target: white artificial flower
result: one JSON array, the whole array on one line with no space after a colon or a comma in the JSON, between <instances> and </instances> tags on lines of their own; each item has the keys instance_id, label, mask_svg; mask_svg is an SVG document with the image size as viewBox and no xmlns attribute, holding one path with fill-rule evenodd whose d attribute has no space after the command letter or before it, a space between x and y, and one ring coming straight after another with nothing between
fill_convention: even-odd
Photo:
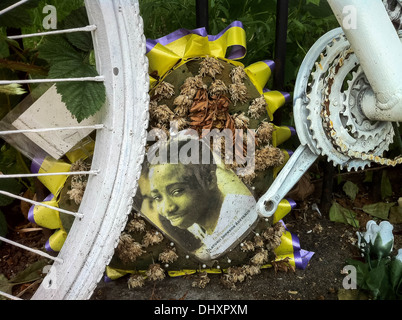
<instances>
[{"instance_id":1,"label":"white artificial flower","mask_svg":"<svg viewBox=\"0 0 402 320\"><path fill-rule=\"evenodd\" d=\"M373 220L369 220L366 225L366 232L357 232L358 240L358 245L361 250L366 253L370 252L376 254L380 258L389 255L392 250L394 241L394 237L392 231L394 226L387 221L382 221L379 225ZM370 248L365 248L367 244Z\"/></svg>"}]
</instances>

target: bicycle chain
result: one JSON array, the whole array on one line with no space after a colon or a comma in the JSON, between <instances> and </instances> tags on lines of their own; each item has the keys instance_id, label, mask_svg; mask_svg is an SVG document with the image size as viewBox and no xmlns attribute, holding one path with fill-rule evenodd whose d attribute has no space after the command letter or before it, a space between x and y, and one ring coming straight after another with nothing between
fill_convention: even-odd
<instances>
[{"instance_id":1,"label":"bicycle chain","mask_svg":"<svg viewBox=\"0 0 402 320\"><path fill-rule=\"evenodd\" d=\"M394 134L392 122L372 122L364 116L358 104L362 102L365 91L371 89L360 68L353 75L352 80L348 81L348 91L343 92L344 81L353 69L358 66L358 61L344 35L333 40L320 55L321 59L317 62L315 71L311 73L312 82L308 96L310 103L306 106L309 111L310 130L315 141L322 154L328 156L328 159L341 166L345 166L349 169L356 169L363 168L372 162L384 165L394 166L402 162L401 156L391 159L382 156L392 142ZM361 83L365 84L362 90ZM363 131L366 126L367 130Z\"/></svg>"}]
</instances>

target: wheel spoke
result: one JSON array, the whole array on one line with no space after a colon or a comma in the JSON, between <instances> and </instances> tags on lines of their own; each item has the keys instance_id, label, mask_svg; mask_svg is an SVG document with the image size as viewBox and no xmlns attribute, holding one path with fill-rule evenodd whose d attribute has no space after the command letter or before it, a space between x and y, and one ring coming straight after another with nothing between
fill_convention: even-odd
<instances>
[{"instance_id":1,"label":"wheel spoke","mask_svg":"<svg viewBox=\"0 0 402 320\"><path fill-rule=\"evenodd\" d=\"M16 134L23 133L33 133L50 132L54 131L73 130L92 129L96 130L99 129L103 129L105 126L102 124L94 124L96 125L80 126L61 127L53 128L38 128L28 129L12 130L0 131L0 136Z\"/></svg>"},{"instance_id":2,"label":"wheel spoke","mask_svg":"<svg viewBox=\"0 0 402 320\"><path fill-rule=\"evenodd\" d=\"M48 176L69 175L69 176L74 175L95 175L99 174L100 170L91 170L89 171L78 171L60 172L42 173L22 174L0 174L0 179L21 178L26 178L37 177Z\"/></svg>"},{"instance_id":3,"label":"wheel spoke","mask_svg":"<svg viewBox=\"0 0 402 320\"><path fill-rule=\"evenodd\" d=\"M22 0L18 2L0 11L0 16L5 13L25 3L29 1L30 0Z\"/></svg>"},{"instance_id":4,"label":"wheel spoke","mask_svg":"<svg viewBox=\"0 0 402 320\"><path fill-rule=\"evenodd\" d=\"M34 205L42 206L53 210L67 214L74 216L78 218L82 218L83 216L83 214L75 212L70 211L56 207L52 206L39 202L16 195L15 194L0 190L0 194L3 195L16 199L30 203Z\"/></svg>"},{"instance_id":5,"label":"wheel spoke","mask_svg":"<svg viewBox=\"0 0 402 320\"><path fill-rule=\"evenodd\" d=\"M20 298L9 294L4 292L0 291L0 296L3 296L9 299L14 300L24 300Z\"/></svg>"},{"instance_id":6,"label":"wheel spoke","mask_svg":"<svg viewBox=\"0 0 402 320\"><path fill-rule=\"evenodd\" d=\"M84 27L78 28L67 29L50 31L36 33L20 35L10 36L7 38L13 40L41 36L54 35L58 34L62 34L78 32L90 32L96 30L96 26L94 25L89 25Z\"/></svg>"},{"instance_id":7,"label":"wheel spoke","mask_svg":"<svg viewBox=\"0 0 402 320\"><path fill-rule=\"evenodd\" d=\"M0 80L0 85L19 84L39 83L43 83L64 82L83 82L87 81L102 82L104 81L104 76L96 76L94 77L90 77L70 78L48 79L38 79L18 80Z\"/></svg>"},{"instance_id":8,"label":"wheel spoke","mask_svg":"<svg viewBox=\"0 0 402 320\"><path fill-rule=\"evenodd\" d=\"M30 248L30 247L23 245L19 243L0 236L0 241L4 242L23 249L30 252L34 253L46 258L50 259L59 263L63 263L63 260L57 257L52 256L40 250Z\"/></svg>"}]
</instances>

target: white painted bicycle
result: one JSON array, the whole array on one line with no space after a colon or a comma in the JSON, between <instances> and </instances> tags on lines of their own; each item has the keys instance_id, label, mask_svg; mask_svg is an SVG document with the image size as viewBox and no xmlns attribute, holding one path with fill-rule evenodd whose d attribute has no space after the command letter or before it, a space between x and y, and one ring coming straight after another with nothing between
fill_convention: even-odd
<instances>
[{"instance_id":1,"label":"white painted bicycle","mask_svg":"<svg viewBox=\"0 0 402 320\"><path fill-rule=\"evenodd\" d=\"M392 123L402 121L402 83L399 78L402 73L402 44L381 0L328 0L342 27L326 34L311 48L302 65L297 79L294 96L294 112L297 131L301 144L277 177L268 191L258 202L259 214L268 218L274 213L278 204L320 155L326 156L337 165L350 170L363 168L373 162L389 165L399 165L402 159L385 159L382 154L388 149L394 135ZM57 81L104 81L107 93L107 104L102 112L102 122L96 126L96 145L86 191L78 212L72 213L76 218L63 247L56 258L41 251L33 250L39 254L54 260L53 266L35 294L33 299L89 299L112 256L120 234L125 225L137 184L145 152L146 132L148 121L149 88L148 65L145 55L145 38L137 0L119 0L113 1L85 0L90 23L86 30L92 33L95 49L97 69L102 76L91 79L57 79ZM0 84L36 82L49 82L49 79L19 81L1 80ZM27 35L25 37L44 36L53 32L66 32L83 31L78 29ZM358 25L345 24L345 17L352 14ZM27 1L23 0L0 12L2 14ZM42 130L69 130L69 128L43 128ZM57 279L57 289L52 289L52 279Z\"/></svg>"}]
</instances>

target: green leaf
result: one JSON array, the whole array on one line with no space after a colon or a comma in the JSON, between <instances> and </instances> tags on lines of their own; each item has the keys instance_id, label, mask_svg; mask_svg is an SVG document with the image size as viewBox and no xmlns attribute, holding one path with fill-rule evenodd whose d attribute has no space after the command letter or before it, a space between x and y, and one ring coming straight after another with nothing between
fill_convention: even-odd
<instances>
[{"instance_id":1,"label":"green leaf","mask_svg":"<svg viewBox=\"0 0 402 320\"><path fill-rule=\"evenodd\" d=\"M390 208L389 221L392 224L401 224L402 222L402 207L398 206L395 206Z\"/></svg>"},{"instance_id":2,"label":"green leaf","mask_svg":"<svg viewBox=\"0 0 402 320\"><path fill-rule=\"evenodd\" d=\"M32 23L32 18L30 14L29 9L35 8L38 4L40 0L31 0L11 10L0 16L0 26L18 28L31 25ZM19 0L2 0L0 3L0 10L4 9L16 3Z\"/></svg>"},{"instance_id":3,"label":"green leaf","mask_svg":"<svg viewBox=\"0 0 402 320\"><path fill-rule=\"evenodd\" d=\"M329 213L329 217L331 221L343 223L351 225L358 228L359 224L358 220L355 219L356 215L357 214L353 211L349 209L343 207L339 204L337 202L333 202L333 204L330 209Z\"/></svg>"},{"instance_id":4,"label":"green leaf","mask_svg":"<svg viewBox=\"0 0 402 320\"><path fill-rule=\"evenodd\" d=\"M93 48L92 36L90 32L77 32L73 33L70 33L66 35L69 42L79 49L86 52L90 52ZM77 28L82 27L89 25L89 23L85 7L72 11L70 15L66 19L64 24L64 28L69 29Z\"/></svg>"},{"instance_id":5,"label":"green leaf","mask_svg":"<svg viewBox=\"0 0 402 320\"><path fill-rule=\"evenodd\" d=\"M8 56L9 56L10 52L9 53L9 48L6 40L6 36L2 33L2 29L0 27L0 58L4 58Z\"/></svg>"},{"instance_id":6,"label":"green leaf","mask_svg":"<svg viewBox=\"0 0 402 320\"><path fill-rule=\"evenodd\" d=\"M359 189L357 185L350 181L346 181L346 182L343 187L343 190L348 197L353 201L354 201L358 193Z\"/></svg>"},{"instance_id":7,"label":"green leaf","mask_svg":"<svg viewBox=\"0 0 402 320\"><path fill-rule=\"evenodd\" d=\"M8 279L2 274L0 274L0 291L4 292L8 294L12 294L12 289L14 285L10 283ZM2 298L0 295L0 300L5 298Z\"/></svg>"},{"instance_id":8,"label":"green leaf","mask_svg":"<svg viewBox=\"0 0 402 320\"><path fill-rule=\"evenodd\" d=\"M21 191L23 187L22 186L16 179L0 179L0 190L6 191L18 195ZM6 206L14 202L14 198L9 197L4 195L0 195L0 207L2 206Z\"/></svg>"},{"instance_id":9,"label":"green leaf","mask_svg":"<svg viewBox=\"0 0 402 320\"><path fill-rule=\"evenodd\" d=\"M106 94L104 84L97 82L70 83L59 83L56 85L58 93L62 95L62 100L66 105L67 108L77 120L79 122L93 115L98 111L99 111L106 101ZM73 77L86 76L96 76L97 72L93 66L83 64L81 68L76 70L69 75Z\"/></svg>"},{"instance_id":10,"label":"green leaf","mask_svg":"<svg viewBox=\"0 0 402 320\"><path fill-rule=\"evenodd\" d=\"M321 5L320 4L320 0L306 0L306 4L312 3L313 4L317 6Z\"/></svg>"},{"instance_id":11,"label":"green leaf","mask_svg":"<svg viewBox=\"0 0 402 320\"><path fill-rule=\"evenodd\" d=\"M395 296L392 285L390 281L388 269L387 261L381 260L378 266L370 270L367 276L366 283L369 289L373 294L375 299L379 299L384 300L393 299ZM372 261L372 264L376 265L377 261Z\"/></svg>"},{"instance_id":12,"label":"green leaf","mask_svg":"<svg viewBox=\"0 0 402 320\"><path fill-rule=\"evenodd\" d=\"M381 202L377 203L363 206L362 210L367 213L373 216L384 220L388 219L389 211L390 213L390 208L394 206L396 204L395 202L389 203Z\"/></svg>"},{"instance_id":13,"label":"green leaf","mask_svg":"<svg viewBox=\"0 0 402 320\"><path fill-rule=\"evenodd\" d=\"M51 65L49 72L49 78L70 78L93 77L98 75L95 67L89 64L89 54L84 54L73 47L64 37L58 36L48 41L39 48L40 57L49 61ZM66 105L67 108L76 119L79 122L95 114L104 105L106 98L104 83L87 81L85 82L65 82L56 84L57 92L62 96L62 100ZM88 60L88 63L84 62Z\"/></svg>"},{"instance_id":14,"label":"green leaf","mask_svg":"<svg viewBox=\"0 0 402 320\"><path fill-rule=\"evenodd\" d=\"M381 198L384 199L385 199L392 196L392 187L388 176L386 171L385 170L382 172L381 187Z\"/></svg>"},{"instance_id":15,"label":"green leaf","mask_svg":"<svg viewBox=\"0 0 402 320\"><path fill-rule=\"evenodd\" d=\"M70 70L75 67L78 63L83 61L84 55L75 49L67 40L64 36L53 36L47 37L45 41L38 48L40 58L46 60L53 66L59 64L65 69ZM72 67L71 63L75 64Z\"/></svg>"},{"instance_id":16,"label":"green leaf","mask_svg":"<svg viewBox=\"0 0 402 320\"><path fill-rule=\"evenodd\" d=\"M402 295L402 262L396 259L393 259L390 264L390 281L395 293L398 295Z\"/></svg>"},{"instance_id":17,"label":"green leaf","mask_svg":"<svg viewBox=\"0 0 402 320\"><path fill-rule=\"evenodd\" d=\"M20 284L30 282L37 280L41 278L43 268L50 263L45 259L41 259L33 263L26 268L11 279L10 278L10 283L14 284Z\"/></svg>"}]
</instances>

